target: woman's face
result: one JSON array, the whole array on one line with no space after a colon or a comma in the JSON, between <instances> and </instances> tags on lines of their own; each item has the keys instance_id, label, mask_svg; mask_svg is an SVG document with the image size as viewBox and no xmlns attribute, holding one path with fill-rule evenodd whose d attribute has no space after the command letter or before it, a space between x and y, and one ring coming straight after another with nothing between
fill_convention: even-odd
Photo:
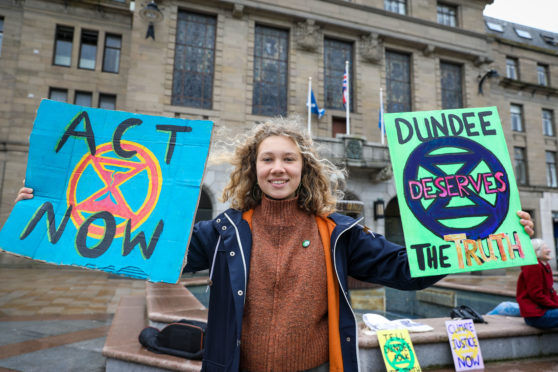
<instances>
[{"instance_id":1,"label":"woman's face","mask_svg":"<svg viewBox=\"0 0 558 372\"><path fill-rule=\"evenodd\" d=\"M263 193L274 199L286 199L294 196L301 181L302 165L303 163L301 154L293 140L284 136L270 136L263 140L258 146L256 162L257 182Z\"/></svg>"},{"instance_id":2,"label":"woman's face","mask_svg":"<svg viewBox=\"0 0 558 372\"><path fill-rule=\"evenodd\" d=\"M551 257L551 251L546 244L547 243L542 243L539 255L539 257L538 257L541 261L546 262L550 261Z\"/></svg>"}]
</instances>

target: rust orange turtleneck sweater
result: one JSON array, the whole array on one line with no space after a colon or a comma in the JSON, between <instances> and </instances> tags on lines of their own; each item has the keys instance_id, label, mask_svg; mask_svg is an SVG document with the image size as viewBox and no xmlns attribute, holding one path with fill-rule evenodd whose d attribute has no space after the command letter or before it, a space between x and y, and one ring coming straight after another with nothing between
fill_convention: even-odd
<instances>
[{"instance_id":1,"label":"rust orange turtleneck sweater","mask_svg":"<svg viewBox=\"0 0 558 372\"><path fill-rule=\"evenodd\" d=\"M261 204L255 208L252 218L252 230L253 238L249 277L242 329L241 348L241 370L256 371L298 371L312 368L329 361L327 302L327 283L324 252L315 217L305 212L298 207L296 199L281 201L269 200L264 197ZM309 247L303 247L303 241L309 241Z\"/></svg>"}]
</instances>

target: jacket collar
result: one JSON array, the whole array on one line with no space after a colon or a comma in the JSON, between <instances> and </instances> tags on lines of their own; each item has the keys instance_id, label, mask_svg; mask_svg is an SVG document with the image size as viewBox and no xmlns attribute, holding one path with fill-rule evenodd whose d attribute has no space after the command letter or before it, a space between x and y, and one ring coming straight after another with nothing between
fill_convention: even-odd
<instances>
[{"instance_id":1,"label":"jacket collar","mask_svg":"<svg viewBox=\"0 0 558 372\"><path fill-rule=\"evenodd\" d=\"M351 217L338 213L332 213L326 217L331 220L342 230L354 224L355 223L355 219ZM236 224L240 224L243 219L243 212L233 208L229 208L218 216L216 219L221 219L225 218L225 212L229 218Z\"/></svg>"},{"instance_id":2,"label":"jacket collar","mask_svg":"<svg viewBox=\"0 0 558 372\"><path fill-rule=\"evenodd\" d=\"M355 219L351 217L338 213L333 213L328 216L329 219L333 220L336 224L338 226L341 228L345 228L350 226L354 224L355 223Z\"/></svg>"}]
</instances>

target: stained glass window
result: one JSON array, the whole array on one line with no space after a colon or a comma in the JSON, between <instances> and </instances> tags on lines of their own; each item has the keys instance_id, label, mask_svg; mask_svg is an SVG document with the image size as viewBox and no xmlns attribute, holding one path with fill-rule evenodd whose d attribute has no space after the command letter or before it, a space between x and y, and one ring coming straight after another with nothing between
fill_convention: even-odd
<instances>
[{"instance_id":1,"label":"stained glass window","mask_svg":"<svg viewBox=\"0 0 558 372\"><path fill-rule=\"evenodd\" d=\"M258 115L272 116L281 115L286 115L287 111L288 61L288 47L289 35L288 31L264 26L256 25L255 30L254 57L253 86L252 113Z\"/></svg>"},{"instance_id":2,"label":"stained glass window","mask_svg":"<svg viewBox=\"0 0 558 372\"><path fill-rule=\"evenodd\" d=\"M386 111L391 113L412 111L411 102L411 84L410 55L391 51L386 51L386 82L387 94Z\"/></svg>"},{"instance_id":3,"label":"stained glass window","mask_svg":"<svg viewBox=\"0 0 558 372\"><path fill-rule=\"evenodd\" d=\"M353 111L355 98L354 96L353 61L353 43L326 38L324 41L324 91L325 107L331 109L345 110L343 103L343 80L345 69L346 61L349 61L349 97L350 111Z\"/></svg>"},{"instance_id":4,"label":"stained glass window","mask_svg":"<svg viewBox=\"0 0 558 372\"><path fill-rule=\"evenodd\" d=\"M446 109L463 108L462 80L462 66L457 64L441 62L441 80L442 102L442 108Z\"/></svg>"},{"instance_id":5,"label":"stained glass window","mask_svg":"<svg viewBox=\"0 0 558 372\"><path fill-rule=\"evenodd\" d=\"M177 105L208 109L212 108L216 26L216 17L181 11L178 14L175 50L175 55L173 77L172 104Z\"/></svg>"}]
</instances>

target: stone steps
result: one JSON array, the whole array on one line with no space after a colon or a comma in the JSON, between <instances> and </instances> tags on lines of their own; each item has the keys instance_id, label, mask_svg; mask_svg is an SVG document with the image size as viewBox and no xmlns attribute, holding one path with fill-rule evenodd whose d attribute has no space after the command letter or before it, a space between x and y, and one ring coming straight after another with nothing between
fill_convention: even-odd
<instances>
[{"instance_id":1,"label":"stone steps","mask_svg":"<svg viewBox=\"0 0 558 372\"><path fill-rule=\"evenodd\" d=\"M161 328L167 324L183 318L206 321L207 311L182 283L174 285L158 283L146 283L146 297L130 296L122 298L115 315L102 353L107 359L107 371L179 371L196 372L201 369L201 361L194 361L163 354L155 354L142 347L137 339L141 330L149 325ZM558 329L543 331L526 325L521 317L486 316L487 324L475 324L484 361L513 360L558 355ZM417 357L422 368L452 366L453 362L444 322L450 317L416 319L433 327L433 331L421 333L411 333L411 337ZM368 330L364 325L360 323L359 336L360 358L361 370L366 372L385 371L383 359L379 349L376 334Z\"/></svg>"}]
</instances>

